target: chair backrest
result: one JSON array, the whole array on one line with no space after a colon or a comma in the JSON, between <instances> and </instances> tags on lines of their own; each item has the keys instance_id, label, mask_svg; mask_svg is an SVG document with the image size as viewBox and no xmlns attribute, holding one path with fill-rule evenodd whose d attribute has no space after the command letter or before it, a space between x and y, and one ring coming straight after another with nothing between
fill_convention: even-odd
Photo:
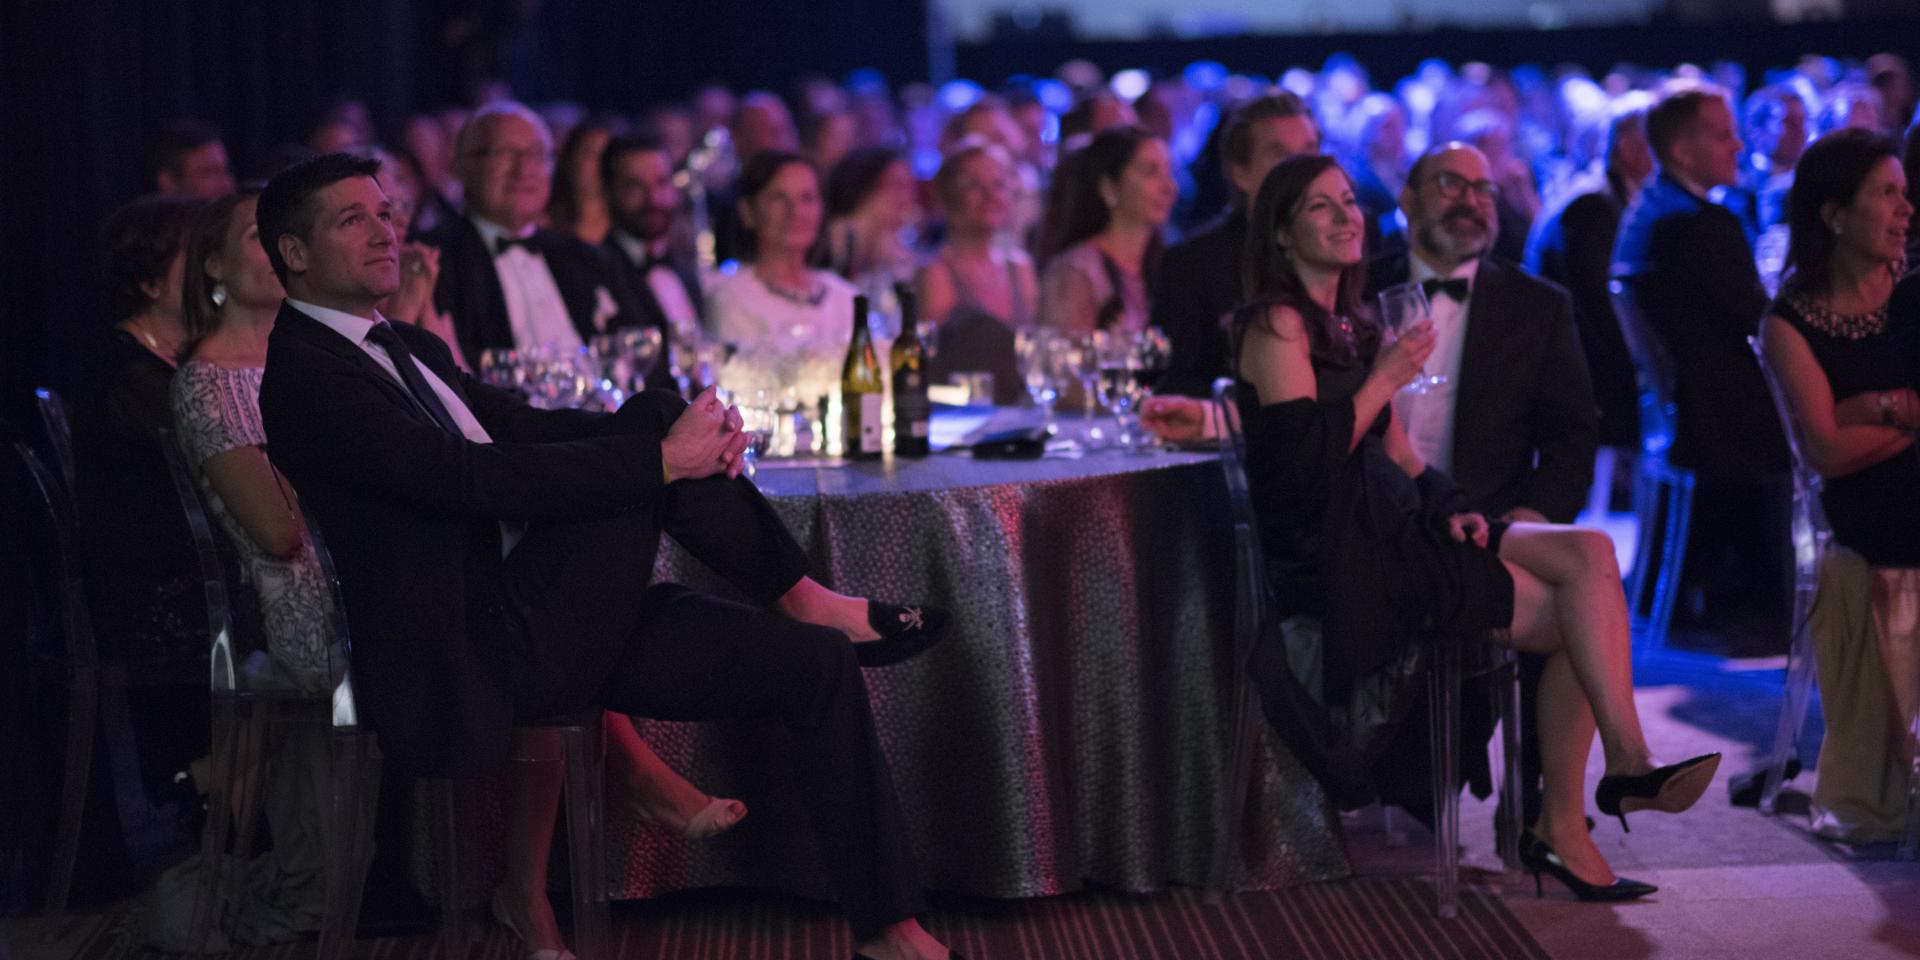
<instances>
[{"instance_id":1,"label":"chair backrest","mask_svg":"<svg viewBox=\"0 0 1920 960\"><path fill-rule=\"evenodd\" d=\"M332 556L310 505L302 501L302 510L305 520L309 546L321 570L327 589L326 621L328 644L330 719L336 730L347 731L359 728L350 668L351 641L344 602L344 595Z\"/></svg>"},{"instance_id":2,"label":"chair backrest","mask_svg":"<svg viewBox=\"0 0 1920 960\"><path fill-rule=\"evenodd\" d=\"M1236 664L1244 668L1258 639L1266 617L1271 587L1259 534L1259 524L1252 500L1245 467L1246 446L1237 405L1237 386L1231 378L1221 377L1213 383L1213 400L1217 416L1220 459L1228 493L1234 533L1235 581L1235 638Z\"/></svg>"},{"instance_id":3,"label":"chair backrest","mask_svg":"<svg viewBox=\"0 0 1920 960\"><path fill-rule=\"evenodd\" d=\"M214 525L195 472L186 463L170 438L163 438L159 444L190 535L205 602L209 650L209 686L214 696L238 694L243 688L235 653L236 644L231 601Z\"/></svg>"},{"instance_id":4,"label":"chair backrest","mask_svg":"<svg viewBox=\"0 0 1920 960\"><path fill-rule=\"evenodd\" d=\"M1820 499L1823 483L1821 476L1810 467L1804 454L1805 446L1785 395L1765 355L1762 340L1757 336L1749 336L1747 340L1763 375L1789 447L1793 468L1794 509L1792 530L1797 570L1801 576L1812 575L1817 569L1817 562L1832 538Z\"/></svg>"},{"instance_id":5,"label":"chair backrest","mask_svg":"<svg viewBox=\"0 0 1920 960\"><path fill-rule=\"evenodd\" d=\"M1672 442L1675 413L1675 364L1664 342L1650 324L1641 308L1634 282L1626 278L1616 278L1609 283L1610 297L1623 338L1636 372L1636 379L1641 393L1642 453L1662 456Z\"/></svg>"},{"instance_id":6,"label":"chair backrest","mask_svg":"<svg viewBox=\"0 0 1920 960\"><path fill-rule=\"evenodd\" d=\"M69 496L77 498L75 457L71 421L64 401L58 393L48 387L35 388L35 397L44 430Z\"/></svg>"},{"instance_id":7,"label":"chair backrest","mask_svg":"<svg viewBox=\"0 0 1920 960\"><path fill-rule=\"evenodd\" d=\"M51 562L40 568L57 592L57 613L64 635L65 658L73 669L91 669L98 665L98 652L85 596L79 538L70 489L61 485L42 459L24 442L16 441L10 444L22 487L29 502L20 504L46 525Z\"/></svg>"}]
</instances>

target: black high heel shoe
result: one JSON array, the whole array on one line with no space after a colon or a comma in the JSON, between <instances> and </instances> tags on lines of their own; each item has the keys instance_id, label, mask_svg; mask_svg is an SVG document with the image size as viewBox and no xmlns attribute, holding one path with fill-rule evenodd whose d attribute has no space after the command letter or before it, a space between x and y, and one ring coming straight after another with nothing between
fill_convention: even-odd
<instances>
[{"instance_id":1,"label":"black high heel shoe","mask_svg":"<svg viewBox=\"0 0 1920 960\"><path fill-rule=\"evenodd\" d=\"M1600 813L1619 818L1624 831L1630 832L1625 815L1636 810L1650 809L1673 813L1684 811L1693 805L1708 788L1722 756L1716 752L1665 766L1637 776L1615 775L1604 776L1597 785L1595 799Z\"/></svg>"},{"instance_id":2,"label":"black high heel shoe","mask_svg":"<svg viewBox=\"0 0 1920 960\"><path fill-rule=\"evenodd\" d=\"M852 644L860 666L869 668L890 666L902 662L927 650L944 638L951 614L942 608L927 606L896 606L869 600L868 622L881 639Z\"/></svg>"},{"instance_id":3,"label":"black high heel shoe","mask_svg":"<svg viewBox=\"0 0 1920 960\"><path fill-rule=\"evenodd\" d=\"M1552 848L1529 831L1522 832L1519 853L1522 866L1533 874L1536 884L1536 897L1544 897L1540 874L1545 872L1555 876L1581 901L1615 902L1636 899L1656 892L1658 888L1654 885L1624 877L1617 877L1611 885L1601 886L1590 883L1575 875Z\"/></svg>"}]
</instances>

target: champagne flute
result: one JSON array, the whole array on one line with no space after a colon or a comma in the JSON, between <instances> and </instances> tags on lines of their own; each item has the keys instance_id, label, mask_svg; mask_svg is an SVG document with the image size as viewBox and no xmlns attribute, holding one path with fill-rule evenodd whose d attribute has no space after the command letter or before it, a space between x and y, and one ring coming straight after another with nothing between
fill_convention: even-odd
<instances>
[{"instance_id":1,"label":"champagne flute","mask_svg":"<svg viewBox=\"0 0 1920 960\"><path fill-rule=\"evenodd\" d=\"M1403 283L1382 290L1379 295L1382 317L1389 329L1397 336L1402 336L1424 324L1431 323L1430 306L1423 290L1418 283ZM1448 378L1443 375L1430 375L1423 369L1400 391L1408 395L1419 396L1427 394L1434 388L1448 384Z\"/></svg>"}]
</instances>

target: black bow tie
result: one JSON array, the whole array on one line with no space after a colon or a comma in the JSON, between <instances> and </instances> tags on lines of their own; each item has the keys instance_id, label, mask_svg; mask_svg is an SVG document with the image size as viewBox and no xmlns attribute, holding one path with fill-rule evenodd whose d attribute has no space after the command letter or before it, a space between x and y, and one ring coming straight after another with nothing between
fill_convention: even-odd
<instances>
[{"instance_id":1,"label":"black bow tie","mask_svg":"<svg viewBox=\"0 0 1920 960\"><path fill-rule=\"evenodd\" d=\"M1470 280L1464 276L1450 279L1430 278L1422 281L1421 286L1423 292L1431 302L1436 293L1447 296L1459 303L1464 303L1470 294Z\"/></svg>"},{"instance_id":2,"label":"black bow tie","mask_svg":"<svg viewBox=\"0 0 1920 960\"><path fill-rule=\"evenodd\" d=\"M538 248L534 244L532 235L524 237L511 237L503 235L496 239L494 253L496 257L504 255L512 248L519 247L531 253L539 253Z\"/></svg>"},{"instance_id":3,"label":"black bow tie","mask_svg":"<svg viewBox=\"0 0 1920 960\"><path fill-rule=\"evenodd\" d=\"M671 271L675 267L670 254L648 254L639 260L637 265L640 272L644 275L649 273L656 268L665 268Z\"/></svg>"}]
</instances>

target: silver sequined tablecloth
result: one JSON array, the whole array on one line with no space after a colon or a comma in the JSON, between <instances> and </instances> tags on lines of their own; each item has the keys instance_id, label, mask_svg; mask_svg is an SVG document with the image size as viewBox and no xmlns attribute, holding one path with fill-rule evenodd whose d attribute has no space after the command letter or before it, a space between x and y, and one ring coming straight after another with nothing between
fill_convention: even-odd
<instances>
[{"instance_id":1,"label":"silver sequined tablecloth","mask_svg":"<svg viewBox=\"0 0 1920 960\"><path fill-rule=\"evenodd\" d=\"M955 625L946 642L904 665L865 672L877 724L929 888L1005 899L1057 894L1089 882L1136 893L1205 881L1219 817L1231 611L1229 533L1223 485L1211 454L1113 452L1073 460L977 461L958 456L847 466L762 468L756 481L813 558L817 578L848 594L947 606ZM765 887L825 898L828 885L775 727L745 723L683 724L642 720L639 729L665 759L705 791L745 799L751 815L729 835L696 845L632 822L610 791L609 858L613 895L633 899L704 885ZM1240 887L1269 888L1343 876L1349 871L1328 804L1312 779L1264 729L1235 874ZM655 576L725 593L718 579L669 542Z\"/></svg>"}]
</instances>

